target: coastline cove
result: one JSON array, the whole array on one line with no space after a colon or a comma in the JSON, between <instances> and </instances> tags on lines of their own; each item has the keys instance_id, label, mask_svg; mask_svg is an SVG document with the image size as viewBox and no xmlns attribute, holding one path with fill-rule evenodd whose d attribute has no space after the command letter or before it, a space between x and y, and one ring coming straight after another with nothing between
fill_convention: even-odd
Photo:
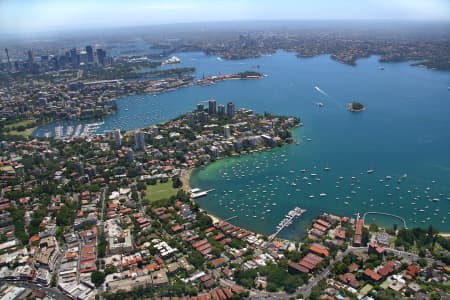
<instances>
[{"instance_id":1,"label":"coastline cove","mask_svg":"<svg viewBox=\"0 0 450 300\"><path fill-rule=\"evenodd\" d=\"M289 210L297 206L307 209L306 213L291 226L281 233L279 237L294 238L300 236L313 218L324 212L350 217L370 211L389 212L404 217L409 227L432 225L442 231L449 231L450 205L450 121L447 116L450 109L449 93L450 73L412 67L407 63L381 63L374 57L358 60L356 67L338 63L327 56L299 59L292 53L278 52L274 55L236 61L221 60L201 53L180 53L181 66L195 66L197 78L220 73L233 73L254 69L269 76L262 80L248 81L228 81L209 86L194 86L157 95L137 95L125 97L117 101L119 112L104 119L97 133L116 129L129 130L163 122L188 111L200 101L215 99L219 102L235 101L241 107L251 108L258 112L268 111L275 114L301 116L305 126L294 130L293 134L300 143L240 157L221 160L193 172L190 182L191 186L216 191L197 201L205 210L224 219L238 214L232 223L256 232L271 234L278 223ZM399 220L379 215L369 215L366 220L367 225L374 221L383 226L401 225ZM346 105L353 100L361 101L368 109L354 115L346 110ZM50 124L41 130L54 130L55 124Z\"/></svg>"}]
</instances>

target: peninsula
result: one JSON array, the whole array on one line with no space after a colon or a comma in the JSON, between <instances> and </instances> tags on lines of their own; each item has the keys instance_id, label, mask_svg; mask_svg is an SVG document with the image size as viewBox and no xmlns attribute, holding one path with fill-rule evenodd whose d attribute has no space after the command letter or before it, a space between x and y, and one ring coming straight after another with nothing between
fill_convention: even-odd
<instances>
[{"instance_id":1,"label":"peninsula","mask_svg":"<svg viewBox=\"0 0 450 300\"><path fill-rule=\"evenodd\" d=\"M214 270L229 262L228 255L253 255L249 243L242 240L247 237L257 239L256 235L244 229L235 230L235 234L225 239L210 236L214 231L221 232L212 227L212 221L190 198L189 194L180 190L182 173L224 157L268 149L293 142L290 130L301 124L297 117L276 116L269 113L255 114L251 109L237 109L232 101L223 106L210 99L207 107L200 102L195 110L162 124L127 133L116 130L109 134L86 138L54 139L17 139L13 141L2 141L0 217L0 258L4 266L0 271L0 278L16 284L25 281L30 288L38 284L62 298L94 299L96 294L102 294L105 299L114 299L124 292L133 293L145 292L149 296L170 296L172 292L180 296L224 294L239 299L246 297L249 292L235 282L228 286L214 282Z\"/></svg>"}]
</instances>

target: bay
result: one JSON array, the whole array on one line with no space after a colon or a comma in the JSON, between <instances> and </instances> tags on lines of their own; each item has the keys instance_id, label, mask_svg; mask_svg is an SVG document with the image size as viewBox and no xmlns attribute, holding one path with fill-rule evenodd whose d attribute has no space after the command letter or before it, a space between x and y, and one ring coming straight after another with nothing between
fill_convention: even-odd
<instances>
[{"instance_id":1,"label":"bay","mask_svg":"<svg viewBox=\"0 0 450 300\"><path fill-rule=\"evenodd\" d=\"M199 53L179 53L182 64L165 67L196 66L196 77L253 70L269 75L262 80L228 81L205 87L195 86L157 95L138 95L126 97L117 101L120 112L105 119L97 133L117 128L128 130L162 122L193 109L198 102L214 98L218 103L235 102L238 107L250 108L261 113L265 111L301 117L305 125L293 132L300 143L267 152L218 161L193 173L191 186L217 190L204 198L198 199L199 204L208 211L223 218L237 216L232 223L261 233L270 234L286 213L296 205L305 208L309 211L290 227L281 233L282 237L294 238L302 235L312 218L323 212L352 216L356 213L375 211L395 214L405 218L409 227L433 225L443 231L449 231L450 205L450 97L450 73L412 67L407 63L379 63L377 57L358 60L356 67L340 64L327 56L299 59L291 53L279 52L271 56L235 61L226 61ZM383 226L402 225L397 219L379 215L368 215L366 223L376 222ZM360 113L350 113L345 108L350 101L363 102L367 109ZM37 130L38 135L54 130L54 123ZM376 171L367 175L369 169Z\"/></svg>"}]
</instances>

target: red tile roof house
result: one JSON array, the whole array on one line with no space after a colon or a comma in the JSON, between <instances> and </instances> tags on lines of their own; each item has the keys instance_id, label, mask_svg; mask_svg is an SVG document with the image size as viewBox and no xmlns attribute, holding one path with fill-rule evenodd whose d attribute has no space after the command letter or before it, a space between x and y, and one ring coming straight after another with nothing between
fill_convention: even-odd
<instances>
[{"instance_id":1,"label":"red tile roof house","mask_svg":"<svg viewBox=\"0 0 450 300\"><path fill-rule=\"evenodd\" d=\"M292 272L309 273L310 271L311 270L297 263L289 261L288 264L288 269Z\"/></svg>"},{"instance_id":2,"label":"red tile roof house","mask_svg":"<svg viewBox=\"0 0 450 300\"><path fill-rule=\"evenodd\" d=\"M331 225L330 223L319 218L319 219L316 220L316 222L325 227L328 229L332 226Z\"/></svg>"},{"instance_id":3,"label":"red tile roof house","mask_svg":"<svg viewBox=\"0 0 450 300\"><path fill-rule=\"evenodd\" d=\"M348 272L352 273L357 271L360 268L358 264L354 263L353 263L349 265L348 268Z\"/></svg>"},{"instance_id":4,"label":"red tile roof house","mask_svg":"<svg viewBox=\"0 0 450 300\"><path fill-rule=\"evenodd\" d=\"M362 219L358 219L356 223L354 239L354 241L353 241L355 246L361 246L362 240L362 230L364 223Z\"/></svg>"},{"instance_id":5,"label":"red tile roof house","mask_svg":"<svg viewBox=\"0 0 450 300\"><path fill-rule=\"evenodd\" d=\"M382 257L384 252L384 248L375 242L370 242L368 245L368 253L371 254L375 254L379 257L381 258Z\"/></svg>"},{"instance_id":6,"label":"red tile roof house","mask_svg":"<svg viewBox=\"0 0 450 300\"><path fill-rule=\"evenodd\" d=\"M328 248L320 244L315 243L310 246L310 251L311 251L315 253L323 256L328 258L329 254Z\"/></svg>"},{"instance_id":7,"label":"red tile roof house","mask_svg":"<svg viewBox=\"0 0 450 300\"><path fill-rule=\"evenodd\" d=\"M378 274L372 270L368 269L367 268L364 272L364 275L371 279L375 281L378 281L382 279L382 277Z\"/></svg>"},{"instance_id":8,"label":"red tile roof house","mask_svg":"<svg viewBox=\"0 0 450 300\"><path fill-rule=\"evenodd\" d=\"M215 259L211 261L210 260L211 265L215 268L217 268L221 266L226 262L225 258L221 257L220 257L216 259Z\"/></svg>"},{"instance_id":9,"label":"red tile roof house","mask_svg":"<svg viewBox=\"0 0 450 300\"><path fill-rule=\"evenodd\" d=\"M356 289L357 289L360 287L360 283L359 282L356 278L354 274L348 273L347 273L339 276L339 280L346 284L347 284Z\"/></svg>"},{"instance_id":10,"label":"red tile roof house","mask_svg":"<svg viewBox=\"0 0 450 300\"><path fill-rule=\"evenodd\" d=\"M410 280L416 277L420 270L418 266L416 265L411 265L407 267L406 274L406 279Z\"/></svg>"},{"instance_id":11,"label":"red tile roof house","mask_svg":"<svg viewBox=\"0 0 450 300\"><path fill-rule=\"evenodd\" d=\"M346 231L343 229L336 229L335 232L335 238L341 239L344 240L346 239Z\"/></svg>"},{"instance_id":12,"label":"red tile roof house","mask_svg":"<svg viewBox=\"0 0 450 300\"><path fill-rule=\"evenodd\" d=\"M185 228L182 226L177 224L177 225L171 227L171 230L176 233L177 232L181 231Z\"/></svg>"},{"instance_id":13,"label":"red tile roof house","mask_svg":"<svg viewBox=\"0 0 450 300\"><path fill-rule=\"evenodd\" d=\"M391 267L386 265L384 266L383 267L378 269L377 272L379 274L384 277L385 277L391 274L392 272L393 274L394 269Z\"/></svg>"},{"instance_id":14,"label":"red tile roof house","mask_svg":"<svg viewBox=\"0 0 450 300\"><path fill-rule=\"evenodd\" d=\"M323 261L323 258L319 256L312 253L308 253L299 263L297 263L289 261L288 264L288 268L291 272L295 272L308 273L317 267L318 264Z\"/></svg>"}]
</instances>

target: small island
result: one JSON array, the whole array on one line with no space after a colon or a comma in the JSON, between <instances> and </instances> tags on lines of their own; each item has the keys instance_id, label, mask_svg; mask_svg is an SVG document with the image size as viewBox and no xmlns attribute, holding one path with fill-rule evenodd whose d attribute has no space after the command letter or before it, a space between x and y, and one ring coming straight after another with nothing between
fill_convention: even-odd
<instances>
[{"instance_id":1,"label":"small island","mask_svg":"<svg viewBox=\"0 0 450 300\"><path fill-rule=\"evenodd\" d=\"M358 102L350 102L347 109L351 112L360 112L365 110L365 109L364 105Z\"/></svg>"}]
</instances>

